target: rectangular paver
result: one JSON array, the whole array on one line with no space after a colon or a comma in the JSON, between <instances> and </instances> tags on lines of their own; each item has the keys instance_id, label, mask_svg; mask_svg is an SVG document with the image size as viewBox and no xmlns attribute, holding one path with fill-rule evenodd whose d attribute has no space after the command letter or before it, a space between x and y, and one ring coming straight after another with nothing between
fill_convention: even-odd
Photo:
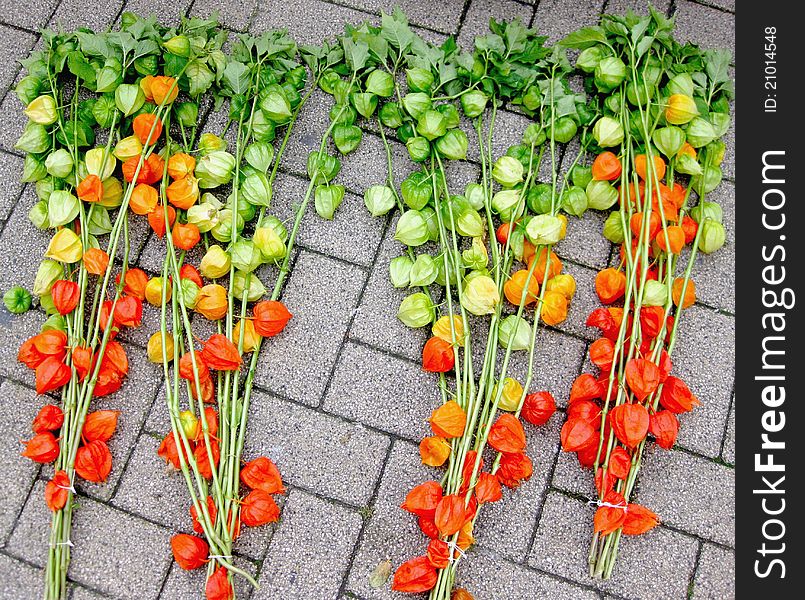
<instances>
[{"instance_id":1,"label":"rectangular paver","mask_svg":"<svg viewBox=\"0 0 805 600\"><path fill-rule=\"evenodd\" d=\"M388 437L369 430L357 423L351 423L299 405L277 399L265 393L255 393L252 399L244 459L249 460L258 456L267 456L275 461L285 481L355 506L364 506L371 496L380 475L389 444Z\"/></svg>"},{"instance_id":2,"label":"rectangular paver","mask_svg":"<svg viewBox=\"0 0 805 600\"><path fill-rule=\"evenodd\" d=\"M702 547L691 597L695 600L715 600L723 598L735 598L736 577L735 558L734 552L713 544L704 543Z\"/></svg>"},{"instance_id":3,"label":"rectangular paver","mask_svg":"<svg viewBox=\"0 0 805 600\"><path fill-rule=\"evenodd\" d=\"M255 379L257 385L306 404L318 405L363 286L366 275L364 271L340 261L303 251L296 262L293 273L283 293L282 300L294 316L281 334L267 341L262 352Z\"/></svg>"},{"instance_id":4,"label":"rectangular paver","mask_svg":"<svg viewBox=\"0 0 805 600\"><path fill-rule=\"evenodd\" d=\"M361 524L361 518L357 513L341 506L335 505L295 489L288 497L277 532L272 541L262 567L259 582L261 586L252 597L256 599L270 599L289 596L319 598L323 599L337 598Z\"/></svg>"},{"instance_id":5,"label":"rectangular paver","mask_svg":"<svg viewBox=\"0 0 805 600\"><path fill-rule=\"evenodd\" d=\"M135 600L155 599L172 560L167 530L82 496L74 512L71 540L81 551L73 552L68 575L71 579L117 598ZM41 566L46 562L50 517L50 512L42 501L44 483L39 481L34 488L7 547L9 553Z\"/></svg>"}]
</instances>

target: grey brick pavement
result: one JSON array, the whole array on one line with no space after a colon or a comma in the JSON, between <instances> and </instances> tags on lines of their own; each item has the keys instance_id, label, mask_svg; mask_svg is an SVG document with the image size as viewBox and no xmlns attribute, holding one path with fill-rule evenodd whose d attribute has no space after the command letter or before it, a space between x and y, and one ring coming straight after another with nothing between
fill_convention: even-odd
<instances>
[{"instance_id":1,"label":"grey brick pavement","mask_svg":"<svg viewBox=\"0 0 805 600\"><path fill-rule=\"evenodd\" d=\"M389 557L396 566L425 545L413 519L398 508L407 490L439 472L420 465L416 446L437 397L434 378L418 369L419 353L427 332L404 329L394 316L403 293L389 286L386 266L402 249L393 239L393 219L369 219L362 205L362 188L382 180L386 164L379 138L369 133L358 151L343 160L342 181L349 193L332 224L310 215L304 219L294 273L283 294L295 316L284 335L266 344L250 417L246 456L266 454L278 462L289 489L279 524L243 533L235 560L261 580L259 593L239 587L239 598L402 598L387 587L373 591L366 578L379 562ZM723 172L728 179L717 192L724 208L729 238L725 250L698 263L700 303L686 317L674 363L704 404L684 418L677 450L648 453L637 494L663 517L663 525L645 536L624 540L616 575L607 585L590 581L584 568L593 512L579 498L592 496L591 475L580 469L574 457L558 452L559 413L544 428L528 430L535 477L484 513L477 531L478 544L462 567L459 582L480 598L728 598L734 595L734 147L731 133ZM143 360L143 347L158 324L157 310L147 308L144 327L125 336L132 362L130 382L106 404L124 411L111 447L116 461L108 486L82 486L75 520L72 600L157 598L181 600L200 597L202 576L171 565L168 541L172 532L189 530L185 483L154 454L167 425L159 389L161 372ZM123 11L204 14L218 8L224 26L233 31L262 31L270 27L288 26L301 43L315 43L347 21L379 20L379 12L392 4L377 0L248 0L238 3L180 0L169 5L151 0L43 1L0 0L0 133L0 291L17 282L30 286L47 240L26 222L34 191L17 183L23 162L12 146L24 123L18 100L6 91L20 75L18 62L36 44L40 25L106 27ZM35 310L17 318L0 309L0 410L4 512L0 520L0 599L39 598L49 519L40 497L48 472L18 458L18 440L27 438L30 419L43 401L32 390L31 373L14 360L19 341L36 332L44 316ZM610 249L600 237L601 216L592 214L570 223L567 240L558 250L579 287L566 324L543 333L534 387L548 387L563 407L571 380L586 366L585 352L595 334L582 321L597 303L591 287L596 269L609 261ZM521 17L555 39L578 25L593 23L601 10L641 9L640 0L445 0L439 3L399 0L412 24L435 42L452 33L465 43L485 28L489 18ZM277 211L287 217L304 190L304 160L326 125L326 97L314 95L291 141L275 192ZM678 16L681 34L710 47L733 45L734 3L730 0L658 0L654 5ZM161 268L159 247L141 222L133 227L134 255L150 274ZM502 110L495 145L497 154L517 140L526 120L520 115ZM478 165L468 161L451 172L451 185L459 186L478 177ZM398 179L411 170L404 148L395 146L394 166ZM522 359L513 361L512 372L522 377ZM207 126L214 131L221 120L212 115Z\"/></svg>"}]
</instances>

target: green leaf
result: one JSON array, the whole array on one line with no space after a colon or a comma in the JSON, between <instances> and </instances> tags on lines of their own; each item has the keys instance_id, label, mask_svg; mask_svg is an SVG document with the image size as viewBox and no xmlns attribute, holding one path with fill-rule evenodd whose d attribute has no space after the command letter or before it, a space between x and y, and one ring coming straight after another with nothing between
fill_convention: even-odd
<instances>
[{"instance_id":1,"label":"green leaf","mask_svg":"<svg viewBox=\"0 0 805 600\"><path fill-rule=\"evenodd\" d=\"M369 57L369 47L367 43L363 41L357 41L344 37L342 41L345 59L352 72L356 73L362 70L367 64Z\"/></svg>"},{"instance_id":2,"label":"green leaf","mask_svg":"<svg viewBox=\"0 0 805 600\"><path fill-rule=\"evenodd\" d=\"M89 62L88 63L79 51L73 51L67 54L67 65L69 70L72 74L86 82L88 87L94 87L96 80L95 70Z\"/></svg>"},{"instance_id":3,"label":"green leaf","mask_svg":"<svg viewBox=\"0 0 805 600\"><path fill-rule=\"evenodd\" d=\"M79 41L79 44L83 53L88 56L100 56L106 58L114 57L116 53L104 35L100 35L82 31L77 31L75 34Z\"/></svg>"},{"instance_id":4,"label":"green leaf","mask_svg":"<svg viewBox=\"0 0 805 600\"><path fill-rule=\"evenodd\" d=\"M607 40L605 33L600 27L585 27L573 32L560 41L561 45L569 48L584 49L599 43L606 44Z\"/></svg>"},{"instance_id":5,"label":"green leaf","mask_svg":"<svg viewBox=\"0 0 805 600\"><path fill-rule=\"evenodd\" d=\"M710 80L717 84L730 82L729 71L729 64L731 56L729 51L725 50L709 50L705 52L705 69Z\"/></svg>"},{"instance_id":6,"label":"green leaf","mask_svg":"<svg viewBox=\"0 0 805 600\"><path fill-rule=\"evenodd\" d=\"M189 86L188 93L191 97L195 97L207 91L215 79L214 74L202 61L195 59L188 64L185 74L189 82Z\"/></svg>"},{"instance_id":7,"label":"green leaf","mask_svg":"<svg viewBox=\"0 0 805 600\"><path fill-rule=\"evenodd\" d=\"M248 91L250 82L249 70L247 66L240 62L232 61L227 64L223 74L224 80L235 95L244 94Z\"/></svg>"},{"instance_id":8,"label":"green leaf","mask_svg":"<svg viewBox=\"0 0 805 600\"><path fill-rule=\"evenodd\" d=\"M382 13L380 35L385 39L402 54L410 47L416 37L409 27L407 19L400 9L396 8L393 14L389 15Z\"/></svg>"}]
</instances>

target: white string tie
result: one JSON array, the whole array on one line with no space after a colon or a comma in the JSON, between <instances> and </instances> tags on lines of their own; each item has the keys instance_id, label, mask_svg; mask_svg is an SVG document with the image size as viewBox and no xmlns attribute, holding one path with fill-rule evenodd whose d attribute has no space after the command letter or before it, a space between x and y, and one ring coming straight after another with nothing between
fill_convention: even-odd
<instances>
[{"instance_id":1,"label":"white string tie","mask_svg":"<svg viewBox=\"0 0 805 600\"><path fill-rule=\"evenodd\" d=\"M51 547L65 546L74 547L74 545L70 539L67 540L63 542L55 542L57 543L51 545Z\"/></svg>"},{"instance_id":2,"label":"white string tie","mask_svg":"<svg viewBox=\"0 0 805 600\"><path fill-rule=\"evenodd\" d=\"M208 558L211 559L220 559L231 560L233 556L229 555L209 555Z\"/></svg>"},{"instance_id":3,"label":"white string tie","mask_svg":"<svg viewBox=\"0 0 805 600\"><path fill-rule=\"evenodd\" d=\"M605 507L621 509L625 512L628 510L628 506L624 504L615 504L607 502L604 502L600 500L590 500L587 505L594 505L600 507Z\"/></svg>"},{"instance_id":4,"label":"white string tie","mask_svg":"<svg viewBox=\"0 0 805 600\"><path fill-rule=\"evenodd\" d=\"M458 560L465 555L464 551L459 547L457 541L448 541L448 547L450 551L449 562L452 563ZM459 556L457 557L454 556L454 551Z\"/></svg>"}]
</instances>

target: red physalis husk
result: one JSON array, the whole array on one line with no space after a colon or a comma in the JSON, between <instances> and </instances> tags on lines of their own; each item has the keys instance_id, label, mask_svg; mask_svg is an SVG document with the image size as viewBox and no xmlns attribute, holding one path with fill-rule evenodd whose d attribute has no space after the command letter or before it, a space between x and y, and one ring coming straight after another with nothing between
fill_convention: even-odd
<instances>
[{"instance_id":1,"label":"red physalis husk","mask_svg":"<svg viewBox=\"0 0 805 600\"><path fill-rule=\"evenodd\" d=\"M203 281L201 276L197 268L192 265L188 264L183 264L179 271L180 275L180 279L187 279L191 281L196 284L200 288L204 286Z\"/></svg>"},{"instance_id":2,"label":"red physalis husk","mask_svg":"<svg viewBox=\"0 0 805 600\"><path fill-rule=\"evenodd\" d=\"M659 523L659 518L654 512L641 505L633 503L629 503L627 509L625 518L622 527L623 534L628 535L639 535L651 530Z\"/></svg>"},{"instance_id":3,"label":"red physalis husk","mask_svg":"<svg viewBox=\"0 0 805 600\"><path fill-rule=\"evenodd\" d=\"M466 453L463 466L462 467L462 481L459 490L460 493L465 493L469 488L473 472L475 468L475 463L478 457L478 453L474 450L471 450ZM479 472L484 467L484 459L481 457L478 468Z\"/></svg>"},{"instance_id":4,"label":"red physalis husk","mask_svg":"<svg viewBox=\"0 0 805 600\"><path fill-rule=\"evenodd\" d=\"M500 452L507 453L517 453L521 452L525 449L526 443L525 432L521 423L515 416L509 413L502 413L490 429L488 440L488 444L494 449Z\"/></svg>"},{"instance_id":5,"label":"red physalis husk","mask_svg":"<svg viewBox=\"0 0 805 600\"><path fill-rule=\"evenodd\" d=\"M240 517L243 524L249 526L258 526L277 521L280 513L279 508L273 498L270 494L260 489L254 489L242 499L240 509Z\"/></svg>"},{"instance_id":6,"label":"red physalis husk","mask_svg":"<svg viewBox=\"0 0 805 600\"><path fill-rule=\"evenodd\" d=\"M179 449L181 447L185 462L188 460L182 443L180 439L177 439L173 433L169 433L163 439L158 449L157 454L165 460L169 464L173 466L177 470L181 468L179 453ZM190 441L191 447L193 447L192 441Z\"/></svg>"},{"instance_id":7,"label":"red physalis husk","mask_svg":"<svg viewBox=\"0 0 805 600\"><path fill-rule=\"evenodd\" d=\"M424 518L434 520L437 507L443 496L442 488L440 483L436 481L429 481L415 487L408 493L404 502L400 508Z\"/></svg>"},{"instance_id":8,"label":"red physalis husk","mask_svg":"<svg viewBox=\"0 0 805 600\"><path fill-rule=\"evenodd\" d=\"M560 434L562 449L567 452L577 451L588 448L597 443L599 436L596 430L588 419L574 417L569 417L567 421L563 424Z\"/></svg>"},{"instance_id":9,"label":"red physalis husk","mask_svg":"<svg viewBox=\"0 0 805 600\"><path fill-rule=\"evenodd\" d=\"M275 336L281 332L292 317L292 315L281 301L270 300L258 302L253 309L253 322L255 330L258 334L264 337L270 337Z\"/></svg>"},{"instance_id":10,"label":"red physalis husk","mask_svg":"<svg viewBox=\"0 0 805 600\"><path fill-rule=\"evenodd\" d=\"M593 375L585 373L578 376L574 381L571 388L569 400L571 404L579 400L591 400L601 398L604 394L606 390L602 389L600 383Z\"/></svg>"},{"instance_id":11,"label":"red physalis husk","mask_svg":"<svg viewBox=\"0 0 805 600\"><path fill-rule=\"evenodd\" d=\"M431 590L436 584L438 577L437 571L430 562L427 556L420 556L411 559L402 564L395 572L392 586L392 590L401 592L412 593L421 593Z\"/></svg>"},{"instance_id":12,"label":"red physalis husk","mask_svg":"<svg viewBox=\"0 0 805 600\"><path fill-rule=\"evenodd\" d=\"M439 533L434 520L425 517L419 516L417 520L418 525L423 534L425 534L428 538L435 539L439 537Z\"/></svg>"},{"instance_id":13,"label":"red physalis husk","mask_svg":"<svg viewBox=\"0 0 805 600\"><path fill-rule=\"evenodd\" d=\"M433 336L426 343L423 348L422 357L422 369L427 372L442 373L447 372L453 369L455 365L455 351L450 343L439 337Z\"/></svg>"},{"instance_id":14,"label":"red physalis husk","mask_svg":"<svg viewBox=\"0 0 805 600\"><path fill-rule=\"evenodd\" d=\"M79 377L79 381L83 381L94 365L92 350L86 346L77 346L73 349L72 356L72 363Z\"/></svg>"},{"instance_id":15,"label":"red physalis husk","mask_svg":"<svg viewBox=\"0 0 805 600\"><path fill-rule=\"evenodd\" d=\"M605 337L595 341L590 345L589 352L590 361L600 369L607 372L611 370L614 357L614 345L612 341Z\"/></svg>"},{"instance_id":16,"label":"red physalis husk","mask_svg":"<svg viewBox=\"0 0 805 600\"><path fill-rule=\"evenodd\" d=\"M616 481L617 481L613 474L608 470L605 471L603 467L599 467L596 472L594 480L596 489L600 497L603 496L614 488Z\"/></svg>"},{"instance_id":17,"label":"red physalis husk","mask_svg":"<svg viewBox=\"0 0 805 600\"><path fill-rule=\"evenodd\" d=\"M622 527L626 517L627 508L627 504L622 494L611 489L604 497L603 502L608 505L599 506L594 517L594 531L602 535L607 535Z\"/></svg>"},{"instance_id":18,"label":"red physalis husk","mask_svg":"<svg viewBox=\"0 0 805 600\"><path fill-rule=\"evenodd\" d=\"M142 302L138 297L132 296L127 296L118 299L114 306L113 317L115 324L119 326L134 327L138 327L142 321L142 310L143 312Z\"/></svg>"},{"instance_id":19,"label":"red physalis husk","mask_svg":"<svg viewBox=\"0 0 805 600\"><path fill-rule=\"evenodd\" d=\"M616 446L611 452L609 462L609 472L615 477L622 480L627 479L631 464L631 457L626 449L620 446Z\"/></svg>"},{"instance_id":20,"label":"red physalis husk","mask_svg":"<svg viewBox=\"0 0 805 600\"><path fill-rule=\"evenodd\" d=\"M625 379L628 386L639 402L642 402L657 389L660 383L660 371L656 364L646 359L631 359L626 363L625 372Z\"/></svg>"},{"instance_id":21,"label":"red physalis husk","mask_svg":"<svg viewBox=\"0 0 805 600\"><path fill-rule=\"evenodd\" d=\"M242 359L234 343L225 336L220 334L213 334L204 345L200 353L201 359L209 369L221 371L235 371L239 369L242 363Z\"/></svg>"},{"instance_id":22,"label":"red physalis husk","mask_svg":"<svg viewBox=\"0 0 805 600\"><path fill-rule=\"evenodd\" d=\"M671 449L675 443L679 430L679 421L675 414L668 410L662 410L654 414L650 415L649 426L649 431L654 437L657 445L665 449Z\"/></svg>"},{"instance_id":23,"label":"red physalis husk","mask_svg":"<svg viewBox=\"0 0 805 600\"><path fill-rule=\"evenodd\" d=\"M78 304L80 297L80 289L77 283L73 281L59 280L53 283L51 290L51 296L55 309L62 315L66 315L73 311Z\"/></svg>"},{"instance_id":24,"label":"red physalis husk","mask_svg":"<svg viewBox=\"0 0 805 600\"><path fill-rule=\"evenodd\" d=\"M428 545L426 555L428 560L433 567L437 569L441 569L445 568L449 565L451 552L449 546L445 541L438 539L432 539Z\"/></svg>"},{"instance_id":25,"label":"red physalis husk","mask_svg":"<svg viewBox=\"0 0 805 600\"><path fill-rule=\"evenodd\" d=\"M205 592L206 600L229 600L233 597L233 592L226 568L222 567L218 567L208 579L205 588Z\"/></svg>"},{"instance_id":26,"label":"red physalis husk","mask_svg":"<svg viewBox=\"0 0 805 600\"><path fill-rule=\"evenodd\" d=\"M529 394L525 397L521 414L525 420L532 424L537 426L545 424L556 411L556 404L552 395L547 390Z\"/></svg>"},{"instance_id":27,"label":"red physalis husk","mask_svg":"<svg viewBox=\"0 0 805 600\"><path fill-rule=\"evenodd\" d=\"M126 353L122 345L115 341L109 341L106 346L104 353L101 359L100 371L104 371L116 374L122 378L128 374L129 365Z\"/></svg>"},{"instance_id":28,"label":"red physalis husk","mask_svg":"<svg viewBox=\"0 0 805 600\"><path fill-rule=\"evenodd\" d=\"M241 482L248 487L254 490L261 490L269 494L281 493L285 492L280 473L275 464L269 459L265 457L259 457L247 463L241 468L240 475Z\"/></svg>"},{"instance_id":29,"label":"red physalis husk","mask_svg":"<svg viewBox=\"0 0 805 600\"><path fill-rule=\"evenodd\" d=\"M641 404L626 403L615 407L610 410L608 417L617 438L628 448L633 449L645 438L648 432L649 424L649 415L647 409Z\"/></svg>"},{"instance_id":30,"label":"red physalis husk","mask_svg":"<svg viewBox=\"0 0 805 600\"><path fill-rule=\"evenodd\" d=\"M502 455L496 475L501 484L513 489L519 486L521 482L529 479L533 473L533 465L528 456L524 453L507 453Z\"/></svg>"},{"instance_id":31,"label":"red physalis husk","mask_svg":"<svg viewBox=\"0 0 805 600\"><path fill-rule=\"evenodd\" d=\"M37 463L46 464L52 462L59 456L59 443L51 431L44 431L46 432L36 434L35 436L25 443L25 448L21 454Z\"/></svg>"},{"instance_id":32,"label":"red physalis husk","mask_svg":"<svg viewBox=\"0 0 805 600\"><path fill-rule=\"evenodd\" d=\"M82 431L82 439L86 443L98 440L105 442L110 439L117 427L117 421L120 411L110 410L100 410L87 414Z\"/></svg>"},{"instance_id":33,"label":"red physalis husk","mask_svg":"<svg viewBox=\"0 0 805 600\"><path fill-rule=\"evenodd\" d=\"M209 551L209 547L206 541L199 537L187 534L180 533L173 536L170 541L172 552L177 564L184 570L193 570L204 566L208 561Z\"/></svg>"},{"instance_id":34,"label":"red physalis husk","mask_svg":"<svg viewBox=\"0 0 805 600\"><path fill-rule=\"evenodd\" d=\"M496 502L502 499L502 490L501 485L497 477L491 473L483 472L479 474L477 483L475 489L475 496L479 504Z\"/></svg>"},{"instance_id":35,"label":"red physalis husk","mask_svg":"<svg viewBox=\"0 0 805 600\"><path fill-rule=\"evenodd\" d=\"M217 468L220 458L220 452L217 440L210 440L209 453L207 445L202 441L196 445L193 453L199 473L206 479L212 479L212 468ZM210 462L210 453L212 456L212 465Z\"/></svg>"},{"instance_id":36,"label":"red physalis husk","mask_svg":"<svg viewBox=\"0 0 805 600\"><path fill-rule=\"evenodd\" d=\"M459 531L466 519L466 511L464 495L455 494L451 495L443 496L436 508L434 516L434 520L441 536L446 536L451 535Z\"/></svg>"},{"instance_id":37,"label":"red physalis husk","mask_svg":"<svg viewBox=\"0 0 805 600\"><path fill-rule=\"evenodd\" d=\"M84 479L91 482L97 483L105 481L111 471L112 465L112 457L107 445L104 441L96 440L80 446L76 454L75 463L75 470L78 475Z\"/></svg>"},{"instance_id":38,"label":"red physalis husk","mask_svg":"<svg viewBox=\"0 0 805 600\"><path fill-rule=\"evenodd\" d=\"M601 416L602 412L600 407L596 402L589 400L581 400L573 403L568 407L567 412L568 420L575 419L579 419L588 423L595 429L599 430L601 426Z\"/></svg>"},{"instance_id":39,"label":"red physalis husk","mask_svg":"<svg viewBox=\"0 0 805 600\"><path fill-rule=\"evenodd\" d=\"M198 518L196 508L194 504L192 504L189 510L193 524L193 531L199 534L203 534L204 530ZM214 523L217 515L217 510L216 505L212 496L208 496L206 501L207 509L211 522Z\"/></svg>"},{"instance_id":40,"label":"red physalis husk","mask_svg":"<svg viewBox=\"0 0 805 600\"><path fill-rule=\"evenodd\" d=\"M195 357L190 352L186 352L180 359L179 364L179 376L183 379L193 382L195 378L193 368L193 357L195 359L196 369L200 383L210 379L211 375L207 366L203 361L199 352L195 352Z\"/></svg>"},{"instance_id":41,"label":"red physalis husk","mask_svg":"<svg viewBox=\"0 0 805 600\"><path fill-rule=\"evenodd\" d=\"M38 394L43 394L60 388L69 382L71 375L71 369L60 360L54 356L47 356L36 368L35 376L36 384L36 390Z\"/></svg>"},{"instance_id":42,"label":"red physalis husk","mask_svg":"<svg viewBox=\"0 0 805 600\"><path fill-rule=\"evenodd\" d=\"M47 431L56 431L62 427L64 420L64 413L60 407L46 403L39 411L33 421L32 426L34 433L43 433Z\"/></svg>"},{"instance_id":43,"label":"red physalis husk","mask_svg":"<svg viewBox=\"0 0 805 600\"><path fill-rule=\"evenodd\" d=\"M66 505L68 497L68 492L71 487L71 483L68 475L63 469L55 472L53 478L46 484L44 494L46 504L51 511L56 512L62 509Z\"/></svg>"},{"instance_id":44,"label":"red physalis husk","mask_svg":"<svg viewBox=\"0 0 805 600\"><path fill-rule=\"evenodd\" d=\"M215 438L217 434L219 425L218 420L218 413L213 407L204 407L204 415L207 426L207 436L211 438ZM199 419L196 434L193 441L198 442L202 441L204 438L204 431L201 419Z\"/></svg>"},{"instance_id":45,"label":"red physalis husk","mask_svg":"<svg viewBox=\"0 0 805 600\"><path fill-rule=\"evenodd\" d=\"M445 438L454 438L463 435L466 424L466 413L455 400L450 400L433 411L429 420L433 433L438 436Z\"/></svg>"},{"instance_id":46,"label":"red physalis husk","mask_svg":"<svg viewBox=\"0 0 805 600\"><path fill-rule=\"evenodd\" d=\"M699 399L693 394L685 383L680 379L673 376L669 376L663 385L663 389L660 395L660 404L666 409L676 414L687 412L700 405Z\"/></svg>"}]
</instances>

